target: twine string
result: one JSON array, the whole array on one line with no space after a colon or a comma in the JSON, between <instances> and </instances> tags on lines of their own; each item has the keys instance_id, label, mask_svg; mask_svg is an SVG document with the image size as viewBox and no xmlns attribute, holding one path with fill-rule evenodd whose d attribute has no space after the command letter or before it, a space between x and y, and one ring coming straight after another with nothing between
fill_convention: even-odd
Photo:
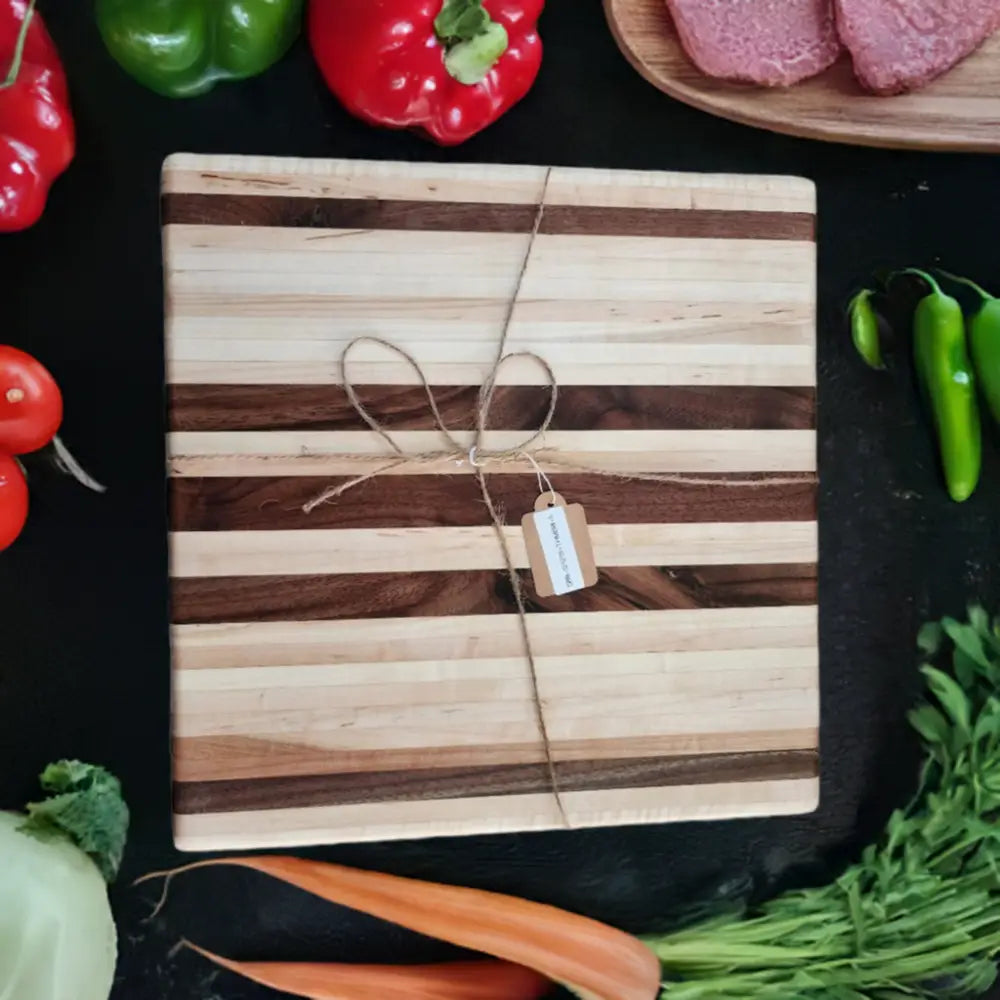
<instances>
[{"instance_id":1,"label":"twine string","mask_svg":"<svg viewBox=\"0 0 1000 1000\"><path fill-rule=\"evenodd\" d=\"M417 360L405 350L382 338L370 336L359 337L349 343L341 355L340 366L343 385L348 400L366 425L387 444L396 457L368 472L326 491L303 507L306 512L367 481L405 464L433 463L445 457L465 456L473 470L496 536L515 602L519 630L529 671L533 705L551 790L563 824L567 828L571 825L562 797L540 690L536 659L528 625L527 608L523 585L506 536L503 514L494 501L489 489L484 466L488 462L505 462L526 456L537 470L540 486L543 473L527 450L542 439L551 424L557 406L558 388L554 372L548 362L532 352L506 352L507 341L515 310L544 212L545 198L551 173L550 167L545 174L532 228L512 292L505 310L495 358L479 389L476 406L474 443L467 451L445 422L426 374ZM437 431L445 445L443 450L410 455L398 444L389 430L371 414L360 399L350 376L348 364L352 350L363 344L377 344L401 357L416 375L422 388ZM547 410L538 427L512 448L492 452L485 449L484 440L499 374L504 365L518 358L530 359L542 368L549 397Z\"/></svg>"},{"instance_id":2,"label":"twine string","mask_svg":"<svg viewBox=\"0 0 1000 1000\"><path fill-rule=\"evenodd\" d=\"M549 477L542 469L530 452L524 451L523 458L529 462L535 471L539 494L541 496L547 493L554 499L556 495L556 492Z\"/></svg>"}]
</instances>

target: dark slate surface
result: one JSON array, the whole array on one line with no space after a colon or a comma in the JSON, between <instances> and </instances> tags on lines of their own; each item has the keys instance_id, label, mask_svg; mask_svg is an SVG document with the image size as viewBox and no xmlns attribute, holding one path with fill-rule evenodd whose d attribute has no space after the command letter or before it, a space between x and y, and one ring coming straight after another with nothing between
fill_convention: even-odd
<instances>
[{"instance_id":1,"label":"dark slate surface","mask_svg":"<svg viewBox=\"0 0 1000 1000\"><path fill-rule=\"evenodd\" d=\"M994 280L1000 171L994 158L841 148L771 135L713 119L666 98L640 79L617 52L596 0L551 0L542 26L548 50L542 74L530 98L500 123L456 152L439 150L410 135L381 133L348 118L326 93L303 45L265 77L186 103L159 99L127 79L105 55L87 3L52 0L42 5L71 77L79 131L79 159L54 191L45 219L33 231L0 240L4 327L1 337L44 358L64 387L67 407L65 439L111 490L101 499L51 475L35 461L34 513L22 542L0 558L4 645L0 667L0 801L14 806L33 791L33 775L49 760L67 754L106 763L122 777L135 814L123 879L113 895L123 943L116 1000L250 1000L267 992L214 973L195 955L167 955L182 934L236 957L406 961L446 954L447 950L236 872L206 873L181 882L161 917L143 924L152 892L127 888L136 874L178 862L169 836L167 635L163 458L162 305L157 196L160 161L173 151L546 163L628 168L801 173L819 184L822 684L823 803L817 815L802 818L412 843L318 851L321 856L382 869L485 886L550 901L638 930L749 884L759 893L823 878L855 855L914 784L916 757L901 717L916 685L910 641L919 623L979 597L996 606L998 594L997 452L991 452L978 496L959 509L948 502L938 481L934 454L904 371L890 378L870 374L856 363L837 316L849 291L874 268L939 261L986 281Z\"/></svg>"}]
</instances>

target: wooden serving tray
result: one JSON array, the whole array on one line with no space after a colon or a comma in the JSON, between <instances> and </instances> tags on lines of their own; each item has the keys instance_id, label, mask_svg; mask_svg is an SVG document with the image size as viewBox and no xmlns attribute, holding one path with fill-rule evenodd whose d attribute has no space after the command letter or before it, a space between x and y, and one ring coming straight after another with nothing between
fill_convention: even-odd
<instances>
[{"instance_id":1,"label":"wooden serving tray","mask_svg":"<svg viewBox=\"0 0 1000 1000\"><path fill-rule=\"evenodd\" d=\"M175 838L185 850L253 848L337 841L551 828L564 825L551 792L509 580L470 467L450 461L380 476L305 516L302 503L367 467L382 444L346 402L337 359L346 344L363 333L383 337L409 350L422 364L452 428L470 427L477 387L488 370L529 241L545 168L174 156L164 166L163 203L169 378ZM815 192L810 182L795 179L555 169L511 324L509 349L536 351L552 364L562 391L546 444L591 467L698 474L708 485L653 483L547 469L563 496L585 506L600 574L597 586L561 597L540 598L524 578L541 694L564 805L572 827L803 812L816 804L818 727L815 482ZM363 399L408 451L434 448L437 438L415 374L382 347L367 345L352 368ZM535 365L504 366L486 445L501 448L540 423L548 400ZM531 465L520 461L488 476L518 567L526 566L520 519L539 491Z\"/></svg>"},{"instance_id":2,"label":"wooden serving tray","mask_svg":"<svg viewBox=\"0 0 1000 1000\"><path fill-rule=\"evenodd\" d=\"M645 78L672 97L716 115L749 125L809 138L870 146L991 152L1000 151L1000 32L987 41L979 50L933 83L914 93L889 97L874 96L862 90L856 81L847 56L824 73L789 88L766 88L730 83L705 76L688 60L675 31L664 0L604 0L607 17L615 38L626 57Z\"/></svg>"}]
</instances>

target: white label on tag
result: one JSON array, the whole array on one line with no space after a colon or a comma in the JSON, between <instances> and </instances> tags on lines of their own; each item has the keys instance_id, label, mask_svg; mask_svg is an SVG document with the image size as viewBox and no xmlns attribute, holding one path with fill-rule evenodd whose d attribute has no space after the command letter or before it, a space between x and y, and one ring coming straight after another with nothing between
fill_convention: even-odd
<instances>
[{"instance_id":1,"label":"white label on tag","mask_svg":"<svg viewBox=\"0 0 1000 1000\"><path fill-rule=\"evenodd\" d=\"M554 594L558 596L585 588L585 582L564 508L560 506L554 506L533 514L546 565L553 587Z\"/></svg>"}]
</instances>

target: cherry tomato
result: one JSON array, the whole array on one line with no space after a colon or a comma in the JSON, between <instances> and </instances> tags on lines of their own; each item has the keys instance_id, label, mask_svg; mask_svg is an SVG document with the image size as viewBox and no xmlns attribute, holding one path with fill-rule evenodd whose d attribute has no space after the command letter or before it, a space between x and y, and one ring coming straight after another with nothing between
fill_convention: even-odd
<instances>
[{"instance_id":1,"label":"cherry tomato","mask_svg":"<svg viewBox=\"0 0 1000 1000\"><path fill-rule=\"evenodd\" d=\"M38 450L49 443L58 430L62 420L63 408L61 392L51 374L31 355L10 346L0 345L0 452L18 455Z\"/></svg>"},{"instance_id":2,"label":"cherry tomato","mask_svg":"<svg viewBox=\"0 0 1000 1000\"><path fill-rule=\"evenodd\" d=\"M22 470L16 459L9 455L0 454L0 551L4 550L14 542L20 533L26 521L28 512L28 487Z\"/></svg>"}]
</instances>

